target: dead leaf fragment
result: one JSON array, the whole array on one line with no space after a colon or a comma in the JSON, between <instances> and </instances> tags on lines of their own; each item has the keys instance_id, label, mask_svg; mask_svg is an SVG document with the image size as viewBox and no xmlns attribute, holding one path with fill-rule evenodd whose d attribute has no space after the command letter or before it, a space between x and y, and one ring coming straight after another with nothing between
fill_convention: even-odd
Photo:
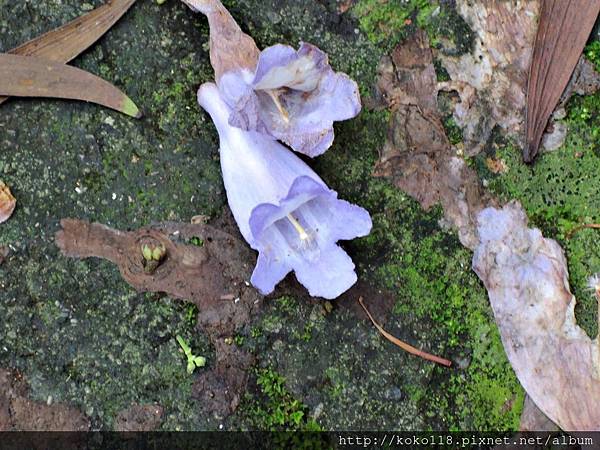
<instances>
[{"instance_id":1,"label":"dead leaf fragment","mask_svg":"<svg viewBox=\"0 0 600 450\"><path fill-rule=\"evenodd\" d=\"M135 2L135 0L109 0L106 4L60 27L33 39L7 52L9 53L26 56L36 56L63 63L69 62L94 43L116 23ZM0 104L5 101L8 97L0 97Z\"/></svg>"},{"instance_id":2,"label":"dead leaf fragment","mask_svg":"<svg viewBox=\"0 0 600 450\"><path fill-rule=\"evenodd\" d=\"M473 268L486 287L505 350L519 380L527 393L543 413L565 431L579 431L600 430L600 409L597 404L600 397L600 349L598 337L592 341L576 323L574 312L576 301L569 289L567 264L564 254L557 242L543 237L539 229L527 228L527 217L518 202L511 202L501 209L487 208L478 215L478 230L480 241L473 258Z\"/></svg>"},{"instance_id":3,"label":"dead leaf fragment","mask_svg":"<svg viewBox=\"0 0 600 450\"><path fill-rule=\"evenodd\" d=\"M229 12L222 4L220 0L181 0L194 11L203 13L207 16L210 28L210 58L215 74L215 78L218 83L222 75L229 71L246 69L253 73L256 68L260 51L251 37L243 32Z\"/></svg>"},{"instance_id":4,"label":"dead leaf fragment","mask_svg":"<svg viewBox=\"0 0 600 450\"><path fill-rule=\"evenodd\" d=\"M590 35L600 10L600 0L580 0L575 2L560 0L544 0L541 4L540 17L529 75L527 95L526 145L523 151L524 160L529 163L535 158L546 126L551 115L558 103L577 65L586 42Z\"/></svg>"},{"instance_id":5,"label":"dead leaf fragment","mask_svg":"<svg viewBox=\"0 0 600 450\"><path fill-rule=\"evenodd\" d=\"M0 181L0 223L2 223L9 219L13 212L15 208L16 204L16 200L13 196L8 186L4 182Z\"/></svg>"},{"instance_id":6,"label":"dead leaf fragment","mask_svg":"<svg viewBox=\"0 0 600 450\"><path fill-rule=\"evenodd\" d=\"M463 159L456 156L446 135L437 105L437 84L432 55L427 37L424 32L418 31L396 48L390 57L384 57L378 68L379 75L377 85L380 96L392 111L387 140L375 168L374 175L390 178L396 186L415 198L426 211L439 202L443 207L445 217L458 229L461 242L471 249L477 244L475 233L475 216L490 200L481 187L476 173L468 167Z\"/></svg>"},{"instance_id":7,"label":"dead leaf fragment","mask_svg":"<svg viewBox=\"0 0 600 450\"><path fill-rule=\"evenodd\" d=\"M454 119L463 131L467 155L472 156L480 152L497 124L512 136L520 136L523 123L527 77L537 25L537 17L540 0L527 0L518 2L499 0L482 1L456 0L456 9L468 24L475 35L473 52L458 56L437 54L452 80L452 88L458 91L461 101L455 106Z\"/></svg>"},{"instance_id":8,"label":"dead leaf fragment","mask_svg":"<svg viewBox=\"0 0 600 450\"><path fill-rule=\"evenodd\" d=\"M492 173L497 174L505 173L507 171L507 167L505 162L501 159L499 159L488 157L485 161L487 167Z\"/></svg>"},{"instance_id":9,"label":"dead leaf fragment","mask_svg":"<svg viewBox=\"0 0 600 450\"><path fill-rule=\"evenodd\" d=\"M0 95L26 97L45 97L82 100L102 105L136 118L142 117L140 111L130 98L110 83L86 71L60 63L37 57L0 54Z\"/></svg>"}]
</instances>

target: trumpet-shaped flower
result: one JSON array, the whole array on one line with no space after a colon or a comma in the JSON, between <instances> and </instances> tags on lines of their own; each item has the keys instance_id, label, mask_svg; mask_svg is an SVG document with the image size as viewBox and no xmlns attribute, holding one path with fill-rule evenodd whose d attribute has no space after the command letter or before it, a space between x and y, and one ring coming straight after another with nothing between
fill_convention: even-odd
<instances>
[{"instance_id":1,"label":"trumpet-shaped flower","mask_svg":"<svg viewBox=\"0 0 600 450\"><path fill-rule=\"evenodd\" d=\"M275 140L263 134L230 126L229 119L232 110L224 101L216 85L207 82L198 91L199 104L211 115L219 133L221 164L228 202L241 233L250 246L259 252L258 260L251 279L252 284L266 296L291 271L295 272L298 281L306 287L311 295L330 299L335 298L352 286L357 278L351 258L335 243L339 240L347 240L369 234L372 224L368 211L337 198L337 193L329 188L302 160Z\"/></svg>"},{"instance_id":2,"label":"trumpet-shaped flower","mask_svg":"<svg viewBox=\"0 0 600 450\"><path fill-rule=\"evenodd\" d=\"M229 123L238 128L266 133L287 144L295 150L312 157L322 154L332 145L334 137L333 122L349 119L356 116L361 111L361 103L357 84L345 74L334 72L329 64L327 55L312 44L302 43L298 51L287 45L275 45L264 50L260 53L256 70L253 74L246 70L234 70L223 74L218 83L224 99L232 109Z\"/></svg>"}]
</instances>

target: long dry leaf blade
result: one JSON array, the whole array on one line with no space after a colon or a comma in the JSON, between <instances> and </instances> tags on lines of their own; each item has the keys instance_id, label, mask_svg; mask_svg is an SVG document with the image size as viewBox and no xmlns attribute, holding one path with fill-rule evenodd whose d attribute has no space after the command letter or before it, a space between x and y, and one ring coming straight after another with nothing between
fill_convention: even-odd
<instances>
[{"instance_id":1,"label":"long dry leaf blade","mask_svg":"<svg viewBox=\"0 0 600 450\"><path fill-rule=\"evenodd\" d=\"M27 56L37 56L64 63L69 62L89 47L113 26L135 2L135 0L109 0L106 4L60 27L50 31L8 51L8 53ZM0 97L0 104L5 101L8 97Z\"/></svg>"},{"instance_id":2,"label":"long dry leaf blade","mask_svg":"<svg viewBox=\"0 0 600 450\"><path fill-rule=\"evenodd\" d=\"M364 304L362 297L360 297L359 302L372 323L385 338L394 344L407 352L433 362L449 367L452 365L451 361L425 352L416 348L393 336L383 329L375 320Z\"/></svg>"},{"instance_id":3,"label":"long dry leaf blade","mask_svg":"<svg viewBox=\"0 0 600 450\"><path fill-rule=\"evenodd\" d=\"M523 153L525 162L531 162L536 156L544 130L551 115L567 85L574 70L600 11L600 0L545 0L542 4L540 19L529 76L527 105L526 144Z\"/></svg>"},{"instance_id":4,"label":"long dry leaf blade","mask_svg":"<svg viewBox=\"0 0 600 450\"><path fill-rule=\"evenodd\" d=\"M104 80L86 71L60 63L37 57L5 54L0 54L0 95L26 97L45 97L82 100L99 104L117 110L133 117L140 117L141 115L137 107L132 100L116 87Z\"/></svg>"}]
</instances>

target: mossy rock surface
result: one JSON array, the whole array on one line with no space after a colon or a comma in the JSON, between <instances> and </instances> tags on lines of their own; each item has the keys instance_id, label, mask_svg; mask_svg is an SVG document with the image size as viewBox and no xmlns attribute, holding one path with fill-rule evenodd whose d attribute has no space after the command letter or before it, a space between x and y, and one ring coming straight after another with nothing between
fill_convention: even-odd
<instances>
[{"instance_id":1,"label":"mossy rock surface","mask_svg":"<svg viewBox=\"0 0 600 450\"><path fill-rule=\"evenodd\" d=\"M366 303L388 299L380 319L389 332L431 352L453 359L453 369L442 368L409 355L383 339L346 295L329 313L322 303L309 299L290 277L274 295L264 300L263 314L233 337L233 342L257 356L247 392L235 414L225 420L216 418L191 396L191 387L202 368L189 375L175 337L181 334L196 355L207 356L207 369L216 361L208 338L194 326L195 312L185 303L160 294L137 294L122 279L117 268L102 260L71 260L59 255L53 237L63 216L101 222L120 229L132 229L164 220L187 221L199 213L216 221L228 207L220 175L217 134L208 116L196 105L196 88L213 77L207 50L208 24L176 0L160 5L148 0L138 1L121 22L72 64L102 76L124 90L146 114L138 121L93 105L55 100L12 100L0 108L0 176L11 188L19 203L12 218L0 226L0 245L11 247L11 255L0 267L0 367L19 369L29 382L34 400L66 402L81 409L98 429L113 429L118 413L134 404L158 403L164 408L163 429L236 429L256 426L337 429L516 429L524 395L506 359L483 287L471 269L471 254L461 246L454 232L440 227L441 211L424 212L417 203L385 181L371 176L387 131L388 113L364 110L358 118L336 125L336 142L329 152L309 163L341 197L369 209L375 222L372 235L343 245L355 261L361 282L356 292L369 293ZM392 45L378 34L386 29L371 0L352 1L350 9L340 14L341 1L233 0L224 2L244 29L263 47L277 43L312 42L328 52L332 66L358 80L364 98L372 93L378 61ZM543 156L533 169L523 166L512 144L499 141L496 153L509 161L509 173L494 177L480 168L498 194L521 199L534 221L551 237L560 237L563 221L597 220L598 158L593 120L577 118L577 108L588 101L596 115L597 99L574 99L570 107L573 132L562 150ZM5 51L80 14L101 1L54 0L36 3L0 1L0 51ZM410 2L388 1L385 6L408 26L426 27L435 46L438 33L447 37L439 44L461 52L469 49L468 32L446 33L464 26L447 2ZM595 232L587 229L565 244L576 294L582 296L587 272L600 271ZM541 183L556 206L545 207ZM593 334L593 314L582 321ZM539 179L528 192L524 180ZM275 385L276 396L264 390ZM553 172L560 180L545 180ZM584 155L574 160L576 148Z\"/></svg>"}]
</instances>

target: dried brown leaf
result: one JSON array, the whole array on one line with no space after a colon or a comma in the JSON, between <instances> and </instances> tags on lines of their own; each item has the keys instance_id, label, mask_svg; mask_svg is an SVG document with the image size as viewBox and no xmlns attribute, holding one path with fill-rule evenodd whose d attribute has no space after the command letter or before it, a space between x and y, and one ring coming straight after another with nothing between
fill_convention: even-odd
<instances>
[{"instance_id":1,"label":"dried brown leaf","mask_svg":"<svg viewBox=\"0 0 600 450\"><path fill-rule=\"evenodd\" d=\"M427 210L439 202L443 206L445 216L459 231L459 236L464 245L472 248L477 244L474 215L490 201L481 187L476 173L465 164L464 160L456 155L447 138L437 106L437 84L432 55L425 32L418 31L395 49L391 57L384 57L379 66L378 90L380 95L392 110L387 140L376 165L374 175L390 178L396 186L411 195Z\"/></svg>"},{"instance_id":2,"label":"dried brown leaf","mask_svg":"<svg viewBox=\"0 0 600 450\"><path fill-rule=\"evenodd\" d=\"M552 113L569 82L600 11L600 0L544 0L541 6L539 25L536 37L529 78L527 93L526 145L523 151L525 162L531 162L537 154L544 130Z\"/></svg>"},{"instance_id":3,"label":"dried brown leaf","mask_svg":"<svg viewBox=\"0 0 600 450\"><path fill-rule=\"evenodd\" d=\"M487 208L478 215L478 233L481 241L474 254L473 267L487 289L506 353L521 384L540 410L562 429L567 431L600 430L600 409L597 404L600 397L600 339L591 340L576 323L574 312L576 301L569 289L567 264L563 251L554 240L544 238L539 230L528 228L526 215L518 203L512 202L501 209Z\"/></svg>"},{"instance_id":4,"label":"dried brown leaf","mask_svg":"<svg viewBox=\"0 0 600 450\"><path fill-rule=\"evenodd\" d=\"M223 74L232 70L246 69L254 73L258 60L259 50L252 38L243 32L232 16L219 0L181 0L193 10L201 12L207 16L210 28L210 58L215 74L217 83Z\"/></svg>"},{"instance_id":5,"label":"dried brown leaf","mask_svg":"<svg viewBox=\"0 0 600 450\"><path fill-rule=\"evenodd\" d=\"M24 97L46 97L82 100L99 104L116 110L133 117L139 118L142 114L132 100L116 87L104 80L86 71L60 63L37 57L0 54L0 95Z\"/></svg>"},{"instance_id":6,"label":"dried brown leaf","mask_svg":"<svg viewBox=\"0 0 600 450\"><path fill-rule=\"evenodd\" d=\"M111 28L135 2L135 0L109 0L106 4L60 27L31 40L7 52L9 53L26 56L37 56L59 62L66 63L72 60L91 45ZM5 101L8 97L0 97L0 104Z\"/></svg>"},{"instance_id":7,"label":"dried brown leaf","mask_svg":"<svg viewBox=\"0 0 600 450\"><path fill-rule=\"evenodd\" d=\"M13 212L15 208L16 204L16 200L13 196L8 186L4 182L0 181L0 223L2 223L9 219Z\"/></svg>"}]
</instances>

